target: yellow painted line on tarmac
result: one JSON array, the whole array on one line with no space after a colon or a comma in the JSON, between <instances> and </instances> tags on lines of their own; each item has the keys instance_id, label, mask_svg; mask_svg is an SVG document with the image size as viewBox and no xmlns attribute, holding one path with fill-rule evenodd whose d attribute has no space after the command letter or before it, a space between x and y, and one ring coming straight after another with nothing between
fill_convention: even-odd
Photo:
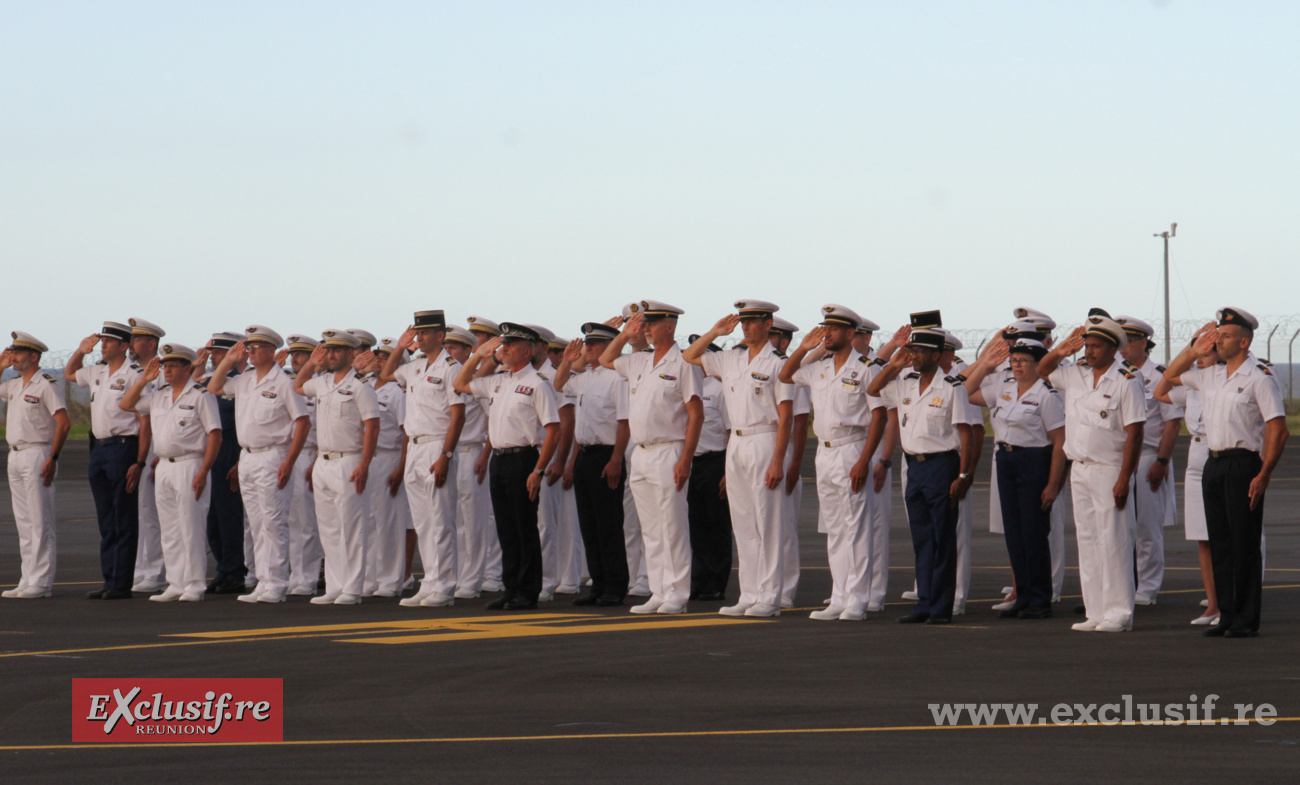
<instances>
[{"instance_id":1,"label":"yellow painted line on tarmac","mask_svg":"<svg viewBox=\"0 0 1300 785\"><path fill-rule=\"evenodd\" d=\"M787 735L851 734L902 732L987 730L1113 728L1134 728L1164 726L1249 726L1288 722L1300 722L1300 717L1284 717L1270 718L1263 722L1249 718L1238 725L1235 719L1225 717L1211 720L1138 722L1105 724L1098 722L1055 724L1022 723L1017 724L872 726L836 728L796 728L696 731L679 731L585 734L558 734L514 736L440 737L383 739L288 740L276 742L162 742L140 743L96 743L0 746L0 751L26 751L151 748L155 750L179 748L339 746L359 745L495 743L582 740L615 740L704 738L711 737L753 737Z\"/></svg>"},{"instance_id":2,"label":"yellow painted line on tarmac","mask_svg":"<svg viewBox=\"0 0 1300 785\"><path fill-rule=\"evenodd\" d=\"M449 622L478 623L501 622L505 619L515 620L510 617L492 616L453 618L426 618L410 620L285 627L167 634L162 637L189 637L215 639L242 638L289 635L303 633L332 634L336 632L381 632L386 629L401 631L439 627ZM551 620L589 618L579 614L538 614L526 617L530 620Z\"/></svg>"},{"instance_id":3,"label":"yellow painted line on tarmac","mask_svg":"<svg viewBox=\"0 0 1300 785\"><path fill-rule=\"evenodd\" d=\"M565 626L534 625L525 623L484 625L449 623L441 627L449 632L426 635L388 636L377 638L349 638L338 642L378 644L408 644L468 640L535 637L614 632L654 629L671 629L762 622L762 619L731 619L723 617L674 620L669 619L611 624L605 623Z\"/></svg>"}]
</instances>

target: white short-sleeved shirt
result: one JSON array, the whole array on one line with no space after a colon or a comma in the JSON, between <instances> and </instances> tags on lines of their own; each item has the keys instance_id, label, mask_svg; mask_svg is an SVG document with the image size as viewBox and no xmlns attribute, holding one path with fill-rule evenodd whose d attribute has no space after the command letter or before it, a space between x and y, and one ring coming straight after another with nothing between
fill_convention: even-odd
<instances>
[{"instance_id":1,"label":"white short-sleeved shirt","mask_svg":"<svg viewBox=\"0 0 1300 785\"><path fill-rule=\"evenodd\" d=\"M1163 375L1164 367L1148 360L1140 368L1136 368L1135 376L1139 377L1143 383L1147 413L1147 419L1144 428L1144 436L1143 451L1148 453L1155 452L1158 448L1165 423L1177 419L1183 418L1185 413L1181 407L1164 403L1154 397L1154 392Z\"/></svg>"},{"instance_id":2,"label":"white short-sleeved shirt","mask_svg":"<svg viewBox=\"0 0 1300 785\"><path fill-rule=\"evenodd\" d=\"M814 430L819 440L825 441L843 438L869 426L872 410L886 405L885 398L867 395L867 388L882 366L869 360L853 349L838 373L835 368L833 355L829 355L815 362L804 365L795 372L793 379L799 389L810 393L814 415Z\"/></svg>"},{"instance_id":3,"label":"white short-sleeved shirt","mask_svg":"<svg viewBox=\"0 0 1300 785\"><path fill-rule=\"evenodd\" d=\"M1279 386L1271 371L1252 354L1248 353L1246 358L1234 374L1228 375L1227 364L1218 364L1202 369L1193 368L1181 375L1183 386L1201 393L1206 434L1209 450L1245 449L1262 452L1264 423L1285 415Z\"/></svg>"},{"instance_id":4,"label":"white short-sleeved shirt","mask_svg":"<svg viewBox=\"0 0 1300 785\"><path fill-rule=\"evenodd\" d=\"M1192 390L1183 385L1179 385L1171 388L1168 395L1175 405L1183 409L1185 413L1185 422L1189 432L1195 437L1205 438L1206 434L1203 416L1203 408L1200 391Z\"/></svg>"},{"instance_id":5,"label":"white short-sleeved shirt","mask_svg":"<svg viewBox=\"0 0 1300 785\"><path fill-rule=\"evenodd\" d=\"M461 369L460 363L450 356L444 349L431 361L425 356L399 366L394 376L406 391L406 419L404 426L407 434L412 438L424 436L444 437L450 428L452 406L469 404L469 397L456 392L452 382ZM461 440L466 440L463 428Z\"/></svg>"},{"instance_id":6,"label":"white short-sleeved shirt","mask_svg":"<svg viewBox=\"0 0 1300 785\"><path fill-rule=\"evenodd\" d=\"M465 407L465 420L458 444L484 444L488 439L488 401L476 399L472 396L463 396L469 400Z\"/></svg>"},{"instance_id":7,"label":"white short-sleeved shirt","mask_svg":"<svg viewBox=\"0 0 1300 785\"><path fill-rule=\"evenodd\" d=\"M794 386L780 382L778 376L786 360L770 344L764 346L751 361L748 349L744 348L704 353L702 361L705 374L718 377L721 381L728 412L734 428L738 430L753 427L779 424L778 404L794 400Z\"/></svg>"},{"instance_id":8,"label":"white short-sleeved shirt","mask_svg":"<svg viewBox=\"0 0 1300 785\"><path fill-rule=\"evenodd\" d=\"M546 425L559 422L555 393L549 382L542 378L529 363L514 374L507 369L489 376L472 379L469 387L475 397L489 401L488 424L489 436L494 450L515 447L538 446L542 443Z\"/></svg>"},{"instance_id":9,"label":"white short-sleeved shirt","mask_svg":"<svg viewBox=\"0 0 1300 785\"><path fill-rule=\"evenodd\" d=\"M364 421L379 418L379 408L375 391L359 374L349 372L336 385L334 372L317 375L303 384L304 395L317 399L317 429L318 449L322 452L361 452L364 446Z\"/></svg>"},{"instance_id":10,"label":"white short-sleeved shirt","mask_svg":"<svg viewBox=\"0 0 1300 785\"><path fill-rule=\"evenodd\" d=\"M295 391L293 378L278 366L274 366L258 381L255 368L227 379L223 387L223 394L233 397L235 401L236 430L240 446L252 450L291 443L297 418L309 415L304 397Z\"/></svg>"},{"instance_id":11,"label":"white short-sleeved shirt","mask_svg":"<svg viewBox=\"0 0 1300 785\"><path fill-rule=\"evenodd\" d=\"M395 381L378 386L372 378L372 387L375 391L379 412L380 429L376 449L389 450L400 450L402 446L405 412L406 394Z\"/></svg>"},{"instance_id":12,"label":"white short-sleeved shirt","mask_svg":"<svg viewBox=\"0 0 1300 785\"><path fill-rule=\"evenodd\" d=\"M1066 424L1065 451L1070 460L1122 465L1127 425L1145 422L1147 413L1142 382L1116 358L1095 386L1093 369L1084 364L1055 369L1048 379L1064 398Z\"/></svg>"},{"instance_id":13,"label":"white short-sleeved shirt","mask_svg":"<svg viewBox=\"0 0 1300 785\"><path fill-rule=\"evenodd\" d=\"M678 346L674 343L665 353L662 359L656 363L654 351L635 352L622 355L615 360L615 370L629 383L629 399L628 416L632 443L646 445L685 440L688 421L685 403L702 395L703 375L700 368L685 361Z\"/></svg>"},{"instance_id":14,"label":"white short-sleeved shirt","mask_svg":"<svg viewBox=\"0 0 1300 785\"><path fill-rule=\"evenodd\" d=\"M990 411L995 441L1000 444L1008 444L1019 447L1048 447L1051 443L1048 432L1064 427L1065 419L1063 397L1041 380L1037 380L1022 396L1018 391L1018 384L1010 370L1003 373L996 372L985 377L980 386L980 391Z\"/></svg>"},{"instance_id":15,"label":"white short-sleeved shirt","mask_svg":"<svg viewBox=\"0 0 1300 785\"><path fill-rule=\"evenodd\" d=\"M982 407L970 402L968 395L967 404L967 422L973 426L983 426L984 422L983 416ZM960 381L964 382L965 378L963 374L969 366L965 362L958 359L954 359L950 376L955 378L960 376Z\"/></svg>"},{"instance_id":16,"label":"white short-sleeved shirt","mask_svg":"<svg viewBox=\"0 0 1300 785\"><path fill-rule=\"evenodd\" d=\"M119 404L126 391L131 389L143 369L137 364L125 360L115 372L110 372L108 364L103 360L94 365L82 368L76 372L76 383L80 386L89 388L91 393L91 410L92 432L96 439L105 439L118 436L139 436L139 423L135 414L121 409ZM145 389L143 394L147 394L155 388L152 381Z\"/></svg>"},{"instance_id":17,"label":"white short-sleeved shirt","mask_svg":"<svg viewBox=\"0 0 1300 785\"><path fill-rule=\"evenodd\" d=\"M62 389L54 378L48 374L38 370L25 386L20 375L0 384L0 401L7 401L6 426L6 441L13 447L29 444L52 444L57 428L54 418L55 413L66 408Z\"/></svg>"},{"instance_id":18,"label":"white short-sleeved shirt","mask_svg":"<svg viewBox=\"0 0 1300 785\"><path fill-rule=\"evenodd\" d=\"M726 451L731 428L728 416L721 382L713 376L705 376L703 380L703 393L701 397L703 405L703 421L696 449L695 455L711 452Z\"/></svg>"},{"instance_id":19,"label":"white short-sleeved shirt","mask_svg":"<svg viewBox=\"0 0 1300 785\"><path fill-rule=\"evenodd\" d=\"M583 373L570 375L563 392L576 397L575 441L580 445L614 445L617 438L618 421L628 419L628 383L617 372L602 366L589 368Z\"/></svg>"},{"instance_id":20,"label":"white short-sleeved shirt","mask_svg":"<svg viewBox=\"0 0 1300 785\"><path fill-rule=\"evenodd\" d=\"M971 425L970 406L964 387L952 377L945 377L936 372L928 388L921 390L921 373L909 370L900 378L894 379L883 388L881 396L887 407L897 409L899 414L900 440L904 451L911 454L935 453L961 449L961 439L957 425Z\"/></svg>"},{"instance_id":21,"label":"white short-sleeved shirt","mask_svg":"<svg viewBox=\"0 0 1300 785\"><path fill-rule=\"evenodd\" d=\"M310 426L307 437L304 443L303 451L307 453L315 452L317 448L316 423L316 403L314 399L302 396L307 413L309 418ZM296 375L291 371L285 370L287 376L292 379L296 379Z\"/></svg>"},{"instance_id":22,"label":"white short-sleeved shirt","mask_svg":"<svg viewBox=\"0 0 1300 785\"><path fill-rule=\"evenodd\" d=\"M173 400L173 387L165 384L142 396L136 407L136 411L150 418L153 449L161 459L176 458L205 451L210 431L221 431L221 422L215 397L199 384L187 380L185 390Z\"/></svg>"}]
</instances>

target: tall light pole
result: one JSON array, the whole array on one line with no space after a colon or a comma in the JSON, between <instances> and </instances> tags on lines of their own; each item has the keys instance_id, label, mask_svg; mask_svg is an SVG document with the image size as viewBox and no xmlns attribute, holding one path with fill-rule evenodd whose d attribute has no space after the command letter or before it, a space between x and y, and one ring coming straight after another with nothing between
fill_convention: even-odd
<instances>
[{"instance_id":1,"label":"tall light pole","mask_svg":"<svg viewBox=\"0 0 1300 785\"><path fill-rule=\"evenodd\" d=\"M1176 235L1177 222L1173 222L1169 231L1154 234L1153 236L1163 238L1164 252L1164 266L1163 270L1164 284L1164 351L1165 355L1164 364L1169 365L1171 358L1170 347L1171 337L1169 269L1169 240Z\"/></svg>"}]
</instances>

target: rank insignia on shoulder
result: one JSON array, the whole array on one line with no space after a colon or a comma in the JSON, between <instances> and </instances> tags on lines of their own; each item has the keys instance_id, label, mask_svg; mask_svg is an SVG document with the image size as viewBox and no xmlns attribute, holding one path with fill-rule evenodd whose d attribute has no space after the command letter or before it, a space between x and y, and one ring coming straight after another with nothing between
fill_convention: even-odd
<instances>
[{"instance_id":1,"label":"rank insignia on shoulder","mask_svg":"<svg viewBox=\"0 0 1300 785\"><path fill-rule=\"evenodd\" d=\"M865 355L859 355L859 362L865 364L871 363L874 361L869 360Z\"/></svg>"},{"instance_id":2,"label":"rank insignia on shoulder","mask_svg":"<svg viewBox=\"0 0 1300 785\"><path fill-rule=\"evenodd\" d=\"M514 391L519 394L526 395L532 395L534 392L534 388L522 385L518 385L520 386L516 386Z\"/></svg>"},{"instance_id":3,"label":"rank insignia on shoulder","mask_svg":"<svg viewBox=\"0 0 1300 785\"><path fill-rule=\"evenodd\" d=\"M1268 365L1261 362L1258 367L1264 374L1268 375L1272 375L1272 372Z\"/></svg>"},{"instance_id":4,"label":"rank insignia on shoulder","mask_svg":"<svg viewBox=\"0 0 1300 785\"><path fill-rule=\"evenodd\" d=\"M133 362L132 364L131 362L130 368L136 370L142 370L142 367L137 363Z\"/></svg>"},{"instance_id":5,"label":"rank insignia on shoulder","mask_svg":"<svg viewBox=\"0 0 1300 785\"><path fill-rule=\"evenodd\" d=\"M362 381L365 381L367 377L362 373L358 372L356 373L355 374L355 378Z\"/></svg>"},{"instance_id":6,"label":"rank insignia on shoulder","mask_svg":"<svg viewBox=\"0 0 1300 785\"><path fill-rule=\"evenodd\" d=\"M909 372L903 377L906 379L920 378L921 374L917 372Z\"/></svg>"},{"instance_id":7,"label":"rank insignia on shoulder","mask_svg":"<svg viewBox=\"0 0 1300 785\"><path fill-rule=\"evenodd\" d=\"M880 366L884 366L886 363L882 358L878 357L870 361L872 365Z\"/></svg>"},{"instance_id":8,"label":"rank insignia on shoulder","mask_svg":"<svg viewBox=\"0 0 1300 785\"><path fill-rule=\"evenodd\" d=\"M54 377L47 373L42 372L42 374L45 379L52 382L55 381Z\"/></svg>"},{"instance_id":9,"label":"rank insignia on shoulder","mask_svg":"<svg viewBox=\"0 0 1300 785\"><path fill-rule=\"evenodd\" d=\"M1156 365L1155 368L1157 372L1163 373L1166 369L1166 367L1162 365Z\"/></svg>"}]
</instances>

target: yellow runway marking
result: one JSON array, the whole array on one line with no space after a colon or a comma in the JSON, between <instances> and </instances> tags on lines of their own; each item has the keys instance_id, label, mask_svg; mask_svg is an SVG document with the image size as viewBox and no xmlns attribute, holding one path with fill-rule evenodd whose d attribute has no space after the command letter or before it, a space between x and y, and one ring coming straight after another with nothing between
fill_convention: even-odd
<instances>
[{"instance_id":1,"label":"yellow runway marking","mask_svg":"<svg viewBox=\"0 0 1300 785\"><path fill-rule=\"evenodd\" d=\"M416 744L447 744L493 742L520 742L589 740L679 739L683 738L876 733L897 732L1075 728L1183 726L1222 725L1220 719L1205 721L1166 721L1152 722L1145 726L1138 723L1105 725L1097 722L1065 724L918 725L903 726L877 726L834 728L790 728L774 729L583 734L556 734L521 736L450 737L385 739L289 740L277 742L100 743L0 746L0 751L37 751L75 749L114 749L151 748L155 750L180 748L322 746ZM1268 723L1300 722L1300 717L1269 718ZM1259 725L1259 721L1247 720L1244 725Z\"/></svg>"},{"instance_id":2,"label":"yellow runway marking","mask_svg":"<svg viewBox=\"0 0 1300 785\"><path fill-rule=\"evenodd\" d=\"M631 630L668 629L762 622L761 619L698 618L633 621L620 621L614 624L604 623L563 626L550 626L538 624L520 623L475 624L452 621L438 626L449 632L426 635L391 636L379 638L354 638L339 642L382 644L404 644L467 640L548 636L595 633L621 632Z\"/></svg>"}]
</instances>

